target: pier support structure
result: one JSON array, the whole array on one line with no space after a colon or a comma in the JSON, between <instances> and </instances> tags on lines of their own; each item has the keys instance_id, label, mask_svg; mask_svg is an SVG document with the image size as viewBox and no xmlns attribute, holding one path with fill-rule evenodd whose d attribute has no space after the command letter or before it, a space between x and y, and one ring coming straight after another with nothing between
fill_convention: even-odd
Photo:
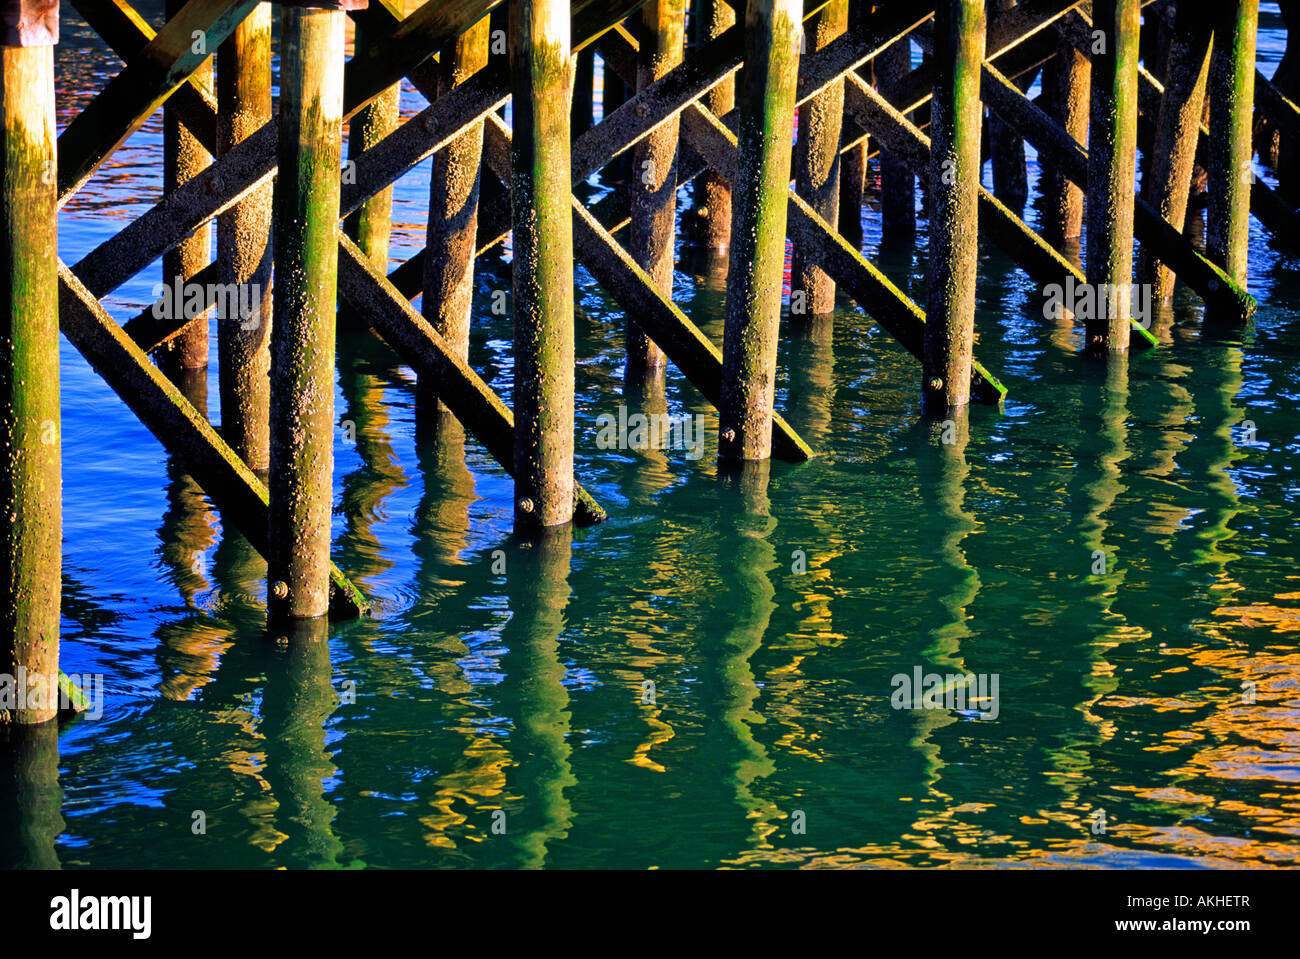
<instances>
[{"instance_id":1,"label":"pier support structure","mask_svg":"<svg viewBox=\"0 0 1300 959\"><path fill-rule=\"evenodd\" d=\"M1206 242L1207 253L1235 282L1246 288L1251 188L1255 178L1252 168L1256 38L1259 0L1223 0L1214 6L1214 39L1209 82L1210 134L1207 153L1208 199Z\"/></svg>"},{"instance_id":2,"label":"pier support structure","mask_svg":"<svg viewBox=\"0 0 1300 959\"><path fill-rule=\"evenodd\" d=\"M271 618L304 619L327 615L329 606L334 420L334 376L343 93L344 17L343 8L282 4L278 177L275 188L275 264L274 315L271 344L268 612ZM343 0L363 5L367 0Z\"/></svg>"},{"instance_id":3,"label":"pier support structure","mask_svg":"<svg viewBox=\"0 0 1300 959\"><path fill-rule=\"evenodd\" d=\"M0 45L0 114L5 142L0 147L0 255L5 281L0 297L0 476L0 670L18 699L0 704L0 723L36 724L53 718L57 714L61 580L61 439L59 369L54 48L58 38L58 4L52 0L3 0L4 22Z\"/></svg>"},{"instance_id":4,"label":"pier support structure","mask_svg":"<svg viewBox=\"0 0 1300 959\"><path fill-rule=\"evenodd\" d=\"M222 437L250 469L264 474L269 467L270 335L272 316L272 252L271 239L272 185L268 182L256 188L219 217L217 233L219 281L239 295L227 298L218 313L219 387ZM217 56L217 156L223 156L272 120L272 5L260 3L220 47Z\"/></svg>"},{"instance_id":5,"label":"pier support structure","mask_svg":"<svg viewBox=\"0 0 1300 959\"><path fill-rule=\"evenodd\" d=\"M1138 94L1138 58L1141 0L1097 0L1093 7L1094 44L1091 60L1091 90L1088 168L1086 275L1099 305L1085 321L1085 349L1092 353L1127 350L1130 343L1130 322L1132 295Z\"/></svg>"},{"instance_id":6,"label":"pier support structure","mask_svg":"<svg viewBox=\"0 0 1300 959\"><path fill-rule=\"evenodd\" d=\"M509 37L513 103L512 182L511 186L514 253L512 264L515 341L514 394L515 528L533 530L571 522L574 510L574 396L575 374L573 231L570 143L570 102L573 80L569 3L558 0L509 0Z\"/></svg>"},{"instance_id":7,"label":"pier support structure","mask_svg":"<svg viewBox=\"0 0 1300 959\"><path fill-rule=\"evenodd\" d=\"M744 21L745 64L738 79L739 115L739 162L733 183L732 241L724 322L723 365L719 430L719 459L725 462L765 460L771 455L777 350L784 267L788 185L790 180L795 101L802 34L802 0L749 0Z\"/></svg>"},{"instance_id":8,"label":"pier support structure","mask_svg":"<svg viewBox=\"0 0 1300 959\"><path fill-rule=\"evenodd\" d=\"M699 181L696 204L703 221L703 242L710 253L719 256L728 253L730 246L732 205L730 184L713 170L704 173ZM726 0L700 0L698 11L702 21L702 37L706 40L713 39L736 24L736 12ZM716 116L723 117L735 107L735 74L731 74L707 92L703 104Z\"/></svg>"},{"instance_id":9,"label":"pier support structure","mask_svg":"<svg viewBox=\"0 0 1300 959\"><path fill-rule=\"evenodd\" d=\"M974 337L975 287L978 262L978 198L980 189L982 106L980 98L980 79L985 47L986 18L983 0L940 0L935 14L933 63L934 81L931 116L930 198L929 225L930 234L927 305L922 372L923 405L927 413L941 415L969 404Z\"/></svg>"}]
</instances>

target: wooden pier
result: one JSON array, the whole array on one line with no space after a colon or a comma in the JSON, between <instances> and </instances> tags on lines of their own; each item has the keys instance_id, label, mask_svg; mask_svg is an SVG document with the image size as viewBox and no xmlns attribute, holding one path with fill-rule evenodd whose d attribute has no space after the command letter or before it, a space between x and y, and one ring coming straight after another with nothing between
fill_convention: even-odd
<instances>
[{"instance_id":1,"label":"wooden pier","mask_svg":"<svg viewBox=\"0 0 1300 959\"><path fill-rule=\"evenodd\" d=\"M369 601L330 560L336 331L368 328L418 375L422 429L464 428L514 480L514 524L522 537L562 536L607 514L575 478L575 266L586 269L624 312L627 390L662 390L662 371L671 364L717 409L720 466L804 461L817 454L775 409L784 322L860 309L916 358L917 413L940 420L1001 402L1007 390L976 355L980 240L992 241L1070 318L1078 305L1060 291L1087 290L1092 307L1078 319L1081 364L1158 346L1134 290L1164 303L1176 277L1205 303L1205 323L1243 324L1256 306L1245 285L1251 214L1280 243L1296 242L1300 80L1256 76L1257 0L1223 0L1210 10L1189 0L950 0L871 4L858 0L468 0L169 0L157 31L123 0L71 0L125 65L55 137L57 0L0 0L5 12L0 78L0 253L7 269L0 309L0 557L0 673L58 676L61 528L58 336L59 330L268 563L266 605L271 626L368 614ZM56 213L157 110L164 114L165 196L112 238L69 266L58 257ZM476 254L512 235L513 409L469 363ZM678 234L726 264L725 328L714 343L673 300ZM393 183L426 161L432 170L426 249L390 268ZM880 217L882 246L909 248L928 229L928 282L924 300L913 300L863 253L864 217ZM197 312L166 299L119 321L102 300L160 261L165 284L203 289ZM1198 163L1205 173L1208 233L1203 247L1183 232ZM218 323L220 431L205 416L209 323ZM1025 143L1041 157L1041 229L1026 223ZM60 711L49 689L0 721L39 724ZM590 206L574 188L602 172L614 190ZM421 93L429 105L402 121L401 85ZM1276 189L1254 173L1256 150L1280 173ZM272 23L278 22L279 64L272 64ZM880 203L865 203L878 174Z\"/></svg>"}]
</instances>

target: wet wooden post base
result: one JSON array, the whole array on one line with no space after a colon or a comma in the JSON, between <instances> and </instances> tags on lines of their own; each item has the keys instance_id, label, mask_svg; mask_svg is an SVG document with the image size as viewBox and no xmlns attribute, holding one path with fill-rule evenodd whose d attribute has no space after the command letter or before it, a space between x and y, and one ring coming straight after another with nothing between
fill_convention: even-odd
<instances>
[{"instance_id":1,"label":"wet wooden post base","mask_svg":"<svg viewBox=\"0 0 1300 959\"><path fill-rule=\"evenodd\" d=\"M1207 155L1208 199L1206 238L1207 255L1237 283L1246 288L1251 190L1255 176L1252 169L1256 36L1259 0L1222 0L1215 8L1213 50L1209 77L1210 133Z\"/></svg>"},{"instance_id":2,"label":"wet wooden post base","mask_svg":"<svg viewBox=\"0 0 1300 959\"><path fill-rule=\"evenodd\" d=\"M727 253L730 247L732 204L730 184L715 171L709 170L698 180L696 207L698 216L704 220L702 242L710 253L719 256ZM702 36L705 41L714 39L736 24L735 10L724 0L700 0L699 15L702 21ZM708 91L703 101L706 108L719 117L727 115L735 106L735 74L731 74Z\"/></svg>"},{"instance_id":3,"label":"wet wooden post base","mask_svg":"<svg viewBox=\"0 0 1300 959\"><path fill-rule=\"evenodd\" d=\"M514 354L515 484L515 528L526 531L571 522L574 510L574 394L575 378L573 236L571 203L570 106L573 79L569 4L560 0L509 0L509 35L513 104L512 173Z\"/></svg>"},{"instance_id":4,"label":"wet wooden post base","mask_svg":"<svg viewBox=\"0 0 1300 959\"><path fill-rule=\"evenodd\" d=\"M840 144L844 105L844 81L840 79L798 108L798 135L793 158L796 190L827 223L838 224L840 196ZM835 283L822 269L808 262L797 245L793 252L791 275L791 313L818 316L832 313L835 303ZM818 52L844 33L848 25L848 0L833 0L811 16L805 26L807 52Z\"/></svg>"},{"instance_id":5,"label":"wet wooden post base","mask_svg":"<svg viewBox=\"0 0 1300 959\"><path fill-rule=\"evenodd\" d=\"M61 577L61 454L59 373L54 46L58 38L58 4L39 0L3 0L4 25L0 43L0 111L4 140L0 153L0 253L5 285L0 296L0 440L3 456L0 481L0 673L13 677L13 689L25 695L21 701L0 703L0 723L36 724L52 719L57 714Z\"/></svg>"},{"instance_id":6,"label":"wet wooden post base","mask_svg":"<svg viewBox=\"0 0 1300 959\"><path fill-rule=\"evenodd\" d=\"M463 360L468 358L470 322L474 287L474 265L478 227L483 125L479 121L434 155L431 174L422 305L422 314ZM438 90L444 95L470 78L488 64L490 45L490 18L482 18L442 52L438 73ZM436 429L448 410L437 397L436 385L421 375L418 380L418 412L422 428Z\"/></svg>"},{"instance_id":7,"label":"wet wooden post base","mask_svg":"<svg viewBox=\"0 0 1300 959\"><path fill-rule=\"evenodd\" d=\"M210 165L213 157L185 124L172 106L166 104L163 111L164 147L164 190L171 192ZM177 336L158 349L155 354L159 366L178 385L193 387L194 379L187 376L188 372L207 368L209 359L209 311L205 309ZM210 232L206 224L163 256L161 281L167 288L189 281L211 263L212 255ZM213 84L213 63L210 57L191 74L194 83L210 92ZM167 0L164 11L168 19L175 17L188 0ZM196 37L195 43L206 42ZM182 308L180 304L174 304L174 309ZM206 386L202 390L206 401Z\"/></svg>"},{"instance_id":8,"label":"wet wooden post base","mask_svg":"<svg viewBox=\"0 0 1300 959\"><path fill-rule=\"evenodd\" d=\"M1136 165L1139 20L1141 0L1099 0L1094 5L1094 45L1091 60L1091 88L1087 209L1088 223L1085 271L1099 306L1085 322L1085 349L1092 354L1129 349L1133 269L1133 236Z\"/></svg>"},{"instance_id":9,"label":"wet wooden post base","mask_svg":"<svg viewBox=\"0 0 1300 959\"><path fill-rule=\"evenodd\" d=\"M1202 9L1192 4L1177 5L1166 33L1168 48L1166 63L1164 96L1161 101L1149 170L1143 181L1143 197L1168 223L1181 232L1184 224L1201 125L1201 119L1209 72L1212 26ZM1138 282L1152 284L1152 302L1164 302L1172 296L1174 273L1160 259L1149 243L1142 243L1137 272Z\"/></svg>"},{"instance_id":10,"label":"wet wooden post base","mask_svg":"<svg viewBox=\"0 0 1300 959\"><path fill-rule=\"evenodd\" d=\"M270 336L272 312L271 183L267 181L219 216L217 232L219 282L238 293L218 309L219 390L221 410L221 432L227 443L251 469L264 474L269 467ZM224 156L272 119L271 3L258 5L220 47L217 56L217 155Z\"/></svg>"},{"instance_id":11,"label":"wet wooden post base","mask_svg":"<svg viewBox=\"0 0 1300 959\"><path fill-rule=\"evenodd\" d=\"M762 460L771 456L777 349L784 267L788 185L790 180L795 102L802 31L802 0L750 0L744 19L745 59L736 85L739 99L739 166L733 182L732 240L724 323L723 368L719 428L719 457L721 461Z\"/></svg>"},{"instance_id":12,"label":"wet wooden post base","mask_svg":"<svg viewBox=\"0 0 1300 959\"><path fill-rule=\"evenodd\" d=\"M313 618L328 614L334 429L334 376L340 175L343 104L344 12L340 7L282 5L278 176L275 188L275 280L271 359L268 596L268 613L271 620Z\"/></svg>"},{"instance_id":13,"label":"wet wooden post base","mask_svg":"<svg viewBox=\"0 0 1300 959\"><path fill-rule=\"evenodd\" d=\"M978 196L980 184L982 108L979 79L984 58L986 19L983 0L942 0L936 8L933 57L934 83L931 111L930 212L930 247L922 378L923 407L929 414L944 415L969 403L974 334L975 289L978 260Z\"/></svg>"},{"instance_id":14,"label":"wet wooden post base","mask_svg":"<svg viewBox=\"0 0 1300 959\"><path fill-rule=\"evenodd\" d=\"M673 286L677 179L678 118L674 116L638 142L633 151L633 177L630 187L631 215L629 252L661 291L671 298ZM683 62L685 33L685 0L651 0L641 9L641 35L637 69L637 89L643 90ZM626 323L626 381L631 385L645 385L661 378L667 360L662 350L645 333L631 316Z\"/></svg>"}]
</instances>

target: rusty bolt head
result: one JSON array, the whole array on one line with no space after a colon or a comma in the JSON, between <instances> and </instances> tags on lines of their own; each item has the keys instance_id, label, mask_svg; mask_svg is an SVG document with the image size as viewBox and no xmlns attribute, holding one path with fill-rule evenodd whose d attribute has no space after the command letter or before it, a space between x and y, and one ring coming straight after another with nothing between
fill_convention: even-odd
<instances>
[{"instance_id":1,"label":"rusty bolt head","mask_svg":"<svg viewBox=\"0 0 1300 959\"><path fill-rule=\"evenodd\" d=\"M735 430L731 428L727 428L721 432L721 439L728 443L734 442L736 439L736 434Z\"/></svg>"},{"instance_id":2,"label":"rusty bolt head","mask_svg":"<svg viewBox=\"0 0 1300 959\"><path fill-rule=\"evenodd\" d=\"M289 589L287 585L284 581L275 581L271 587L271 593L274 598L283 600L289 597Z\"/></svg>"},{"instance_id":3,"label":"rusty bolt head","mask_svg":"<svg viewBox=\"0 0 1300 959\"><path fill-rule=\"evenodd\" d=\"M931 390L938 391L942 389L944 384L942 378L938 377L934 377L930 379L929 384L928 384Z\"/></svg>"},{"instance_id":4,"label":"rusty bolt head","mask_svg":"<svg viewBox=\"0 0 1300 959\"><path fill-rule=\"evenodd\" d=\"M531 498L524 497L518 501L518 507L519 511L525 514L530 514L534 512L535 506Z\"/></svg>"},{"instance_id":5,"label":"rusty bolt head","mask_svg":"<svg viewBox=\"0 0 1300 959\"><path fill-rule=\"evenodd\" d=\"M643 118L647 116L648 110L645 104L641 103L635 107L635 112L638 118Z\"/></svg>"},{"instance_id":6,"label":"rusty bolt head","mask_svg":"<svg viewBox=\"0 0 1300 959\"><path fill-rule=\"evenodd\" d=\"M432 115L428 115L424 121L424 126L427 132L432 134L437 132L439 125L437 118Z\"/></svg>"}]
</instances>

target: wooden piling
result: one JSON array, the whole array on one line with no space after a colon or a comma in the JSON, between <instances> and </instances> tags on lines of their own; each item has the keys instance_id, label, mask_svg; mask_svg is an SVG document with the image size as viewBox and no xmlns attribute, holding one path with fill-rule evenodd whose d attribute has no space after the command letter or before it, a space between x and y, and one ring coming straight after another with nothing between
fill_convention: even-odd
<instances>
[{"instance_id":1,"label":"wooden piling","mask_svg":"<svg viewBox=\"0 0 1300 959\"><path fill-rule=\"evenodd\" d=\"M799 107L798 118L798 135L793 160L797 191L822 218L833 224L838 224L840 195L840 145L844 106L844 82L841 78ZM835 303L835 283L824 271L809 262L797 245L793 252L791 275L791 313L795 312L795 295L803 296L802 313L815 316L832 313ZM848 0L832 0L809 18L805 26L807 52L823 50L831 41L844 34L848 26Z\"/></svg>"},{"instance_id":2,"label":"wooden piling","mask_svg":"<svg viewBox=\"0 0 1300 959\"><path fill-rule=\"evenodd\" d=\"M570 133L570 99L573 81L569 5L561 0L509 0L509 37L513 100L512 207L514 254L512 265L515 334L514 379L515 433L515 528L534 529L567 523L573 518L574 385L574 295Z\"/></svg>"},{"instance_id":3,"label":"wooden piling","mask_svg":"<svg viewBox=\"0 0 1300 959\"><path fill-rule=\"evenodd\" d=\"M274 317L271 344L268 612L272 619L319 617L328 613L334 430L334 373L341 144L343 100L344 16L343 10L287 6L282 9L278 174L274 191L275 237Z\"/></svg>"},{"instance_id":4,"label":"wooden piling","mask_svg":"<svg viewBox=\"0 0 1300 959\"><path fill-rule=\"evenodd\" d=\"M1208 197L1206 248L1208 256L1244 289L1246 285L1249 238L1250 192L1254 176L1252 169L1256 34L1259 0L1224 0L1215 7L1214 39L1209 78L1210 134L1207 153Z\"/></svg>"},{"instance_id":5,"label":"wooden piling","mask_svg":"<svg viewBox=\"0 0 1300 959\"><path fill-rule=\"evenodd\" d=\"M891 246L911 246L915 238L916 220L916 185L915 178L905 159L888 151L881 151L879 163L882 242ZM876 76L880 91L888 98L897 86L911 71L911 40L904 36L876 57Z\"/></svg>"},{"instance_id":6,"label":"wooden piling","mask_svg":"<svg viewBox=\"0 0 1300 959\"><path fill-rule=\"evenodd\" d=\"M745 61L736 85L739 99L739 165L732 184L733 207L728 290L725 309L719 447L721 461L769 459L771 452L777 345L783 283L787 196L791 169L795 99L802 34L802 0L753 0L747 6L744 27Z\"/></svg>"},{"instance_id":7,"label":"wooden piling","mask_svg":"<svg viewBox=\"0 0 1300 959\"><path fill-rule=\"evenodd\" d=\"M345 219L345 229L376 268L386 272L391 231L393 190L391 186L373 194L354 212ZM397 129L400 119L401 82L386 87L349 120L348 158L353 159ZM357 25L354 35L354 50L361 50L373 42L364 25Z\"/></svg>"},{"instance_id":8,"label":"wooden piling","mask_svg":"<svg viewBox=\"0 0 1300 959\"><path fill-rule=\"evenodd\" d=\"M0 476L0 673L12 678L10 689L24 699L0 705L0 723L35 724L57 715L61 578L61 455L58 314L54 49L58 34L58 5L34 0L4 0L5 24L0 42L0 116L5 141L0 149L0 259L5 283L0 290L0 442L4 445Z\"/></svg>"},{"instance_id":9,"label":"wooden piling","mask_svg":"<svg viewBox=\"0 0 1300 959\"><path fill-rule=\"evenodd\" d=\"M183 121L173 106L165 104L163 112L163 130L164 190L171 192L210 165L213 157ZM209 364L209 312L205 310L188 324L182 333L169 341L154 354L160 367L174 381L178 381L185 371L204 368ZM211 231L205 223L189 237L164 255L162 262L162 283L170 287L178 281L188 282L212 261ZM210 57L191 73L191 81L210 93L213 83L213 63ZM169 19L176 16L189 0L166 0L165 13Z\"/></svg>"},{"instance_id":10,"label":"wooden piling","mask_svg":"<svg viewBox=\"0 0 1300 959\"><path fill-rule=\"evenodd\" d=\"M1059 39L1055 58L1044 68L1044 90L1050 114L1071 137L1086 147L1088 142L1091 65L1090 60L1064 39ZM1083 214L1083 190L1068 177L1060 164L1050 156L1039 157L1042 164L1043 224L1042 234L1050 241L1059 244L1079 238L1082 232Z\"/></svg>"},{"instance_id":11,"label":"wooden piling","mask_svg":"<svg viewBox=\"0 0 1300 959\"><path fill-rule=\"evenodd\" d=\"M474 284L474 263L478 226L483 124L479 121L434 155L431 174L422 306L422 314L462 359L468 359L469 334ZM444 49L438 72L438 91L444 96L487 65L490 47L490 20L485 16ZM422 376L418 380L420 418L432 429L447 409L436 396L436 385Z\"/></svg>"},{"instance_id":12,"label":"wooden piling","mask_svg":"<svg viewBox=\"0 0 1300 959\"><path fill-rule=\"evenodd\" d=\"M711 169L700 178L696 203L698 215L704 220L703 241L707 250L716 255L728 253L730 246L732 211L732 200L730 184ZM736 14L732 6L723 0L700 0L699 11L704 38L708 40L714 39L736 24ZM715 116L726 116L735 106L735 76L733 73L710 89L702 101Z\"/></svg>"},{"instance_id":13,"label":"wooden piling","mask_svg":"<svg viewBox=\"0 0 1300 959\"><path fill-rule=\"evenodd\" d=\"M678 119L675 115L637 143L633 151L633 179L630 190L631 212L629 252L661 291L671 298L674 275L677 173ZM642 8L641 37L637 68L638 92L658 80L683 61L686 0L651 0ZM664 353L645 333L630 315L626 324L626 379L635 385L660 376L666 364Z\"/></svg>"},{"instance_id":14,"label":"wooden piling","mask_svg":"<svg viewBox=\"0 0 1300 959\"><path fill-rule=\"evenodd\" d=\"M975 288L978 259L978 192L980 187L982 107L980 99L980 79L985 47L986 19L983 0L941 0L936 7L933 56L934 78L931 119L930 209L929 216L930 241L926 320L922 369L923 405L927 412L942 415L969 404L974 332Z\"/></svg>"},{"instance_id":15,"label":"wooden piling","mask_svg":"<svg viewBox=\"0 0 1300 959\"><path fill-rule=\"evenodd\" d=\"M256 188L218 218L217 232L219 283L239 294L228 298L218 314L219 387L222 435L228 444L252 470L264 473L269 467L270 336L272 312L272 256L271 237L272 185L269 181ZM258 5L219 48L217 59L217 156L223 156L272 120L271 3Z\"/></svg>"},{"instance_id":16,"label":"wooden piling","mask_svg":"<svg viewBox=\"0 0 1300 959\"><path fill-rule=\"evenodd\" d=\"M1028 197L1028 180L1024 141L994 113L988 116L988 133L994 196L1019 216L1023 215L1024 207ZM990 0L987 12L1003 14L1010 11L1016 4L1016 0ZM1026 91L1030 88L1037 73L1036 69L1027 72L1015 80L1017 86Z\"/></svg>"},{"instance_id":17,"label":"wooden piling","mask_svg":"<svg viewBox=\"0 0 1300 959\"><path fill-rule=\"evenodd\" d=\"M1085 322L1085 348L1090 352L1125 350L1129 347L1133 268L1132 256L1136 162L1139 20L1141 0L1098 0L1094 4L1094 45L1091 60L1091 86L1087 207L1088 223L1085 271L1099 306Z\"/></svg>"},{"instance_id":18,"label":"wooden piling","mask_svg":"<svg viewBox=\"0 0 1300 959\"><path fill-rule=\"evenodd\" d=\"M595 50L594 46L589 46L577 53L577 61L571 122L575 136L591 128L594 122L594 109L595 87L594 82Z\"/></svg>"},{"instance_id":19,"label":"wooden piling","mask_svg":"<svg viewBox=\"0 0 1300 959\"><path fill-rule=\"evenodd\" d=\"M1190 4L1178 4L1168 28L1164 95L1161 102L1148 172L1144 176L1143 197L1168 223L1181 232L1184 225L1200 130L1203 105L1209 73L1212 25L1202 9ZM1137 271L1138 282L1152 284L1152 302L1160 303L1170 299L1175 274L1160 259L1149 243L1142 242Z\"/></svg>"}]
</instances>

